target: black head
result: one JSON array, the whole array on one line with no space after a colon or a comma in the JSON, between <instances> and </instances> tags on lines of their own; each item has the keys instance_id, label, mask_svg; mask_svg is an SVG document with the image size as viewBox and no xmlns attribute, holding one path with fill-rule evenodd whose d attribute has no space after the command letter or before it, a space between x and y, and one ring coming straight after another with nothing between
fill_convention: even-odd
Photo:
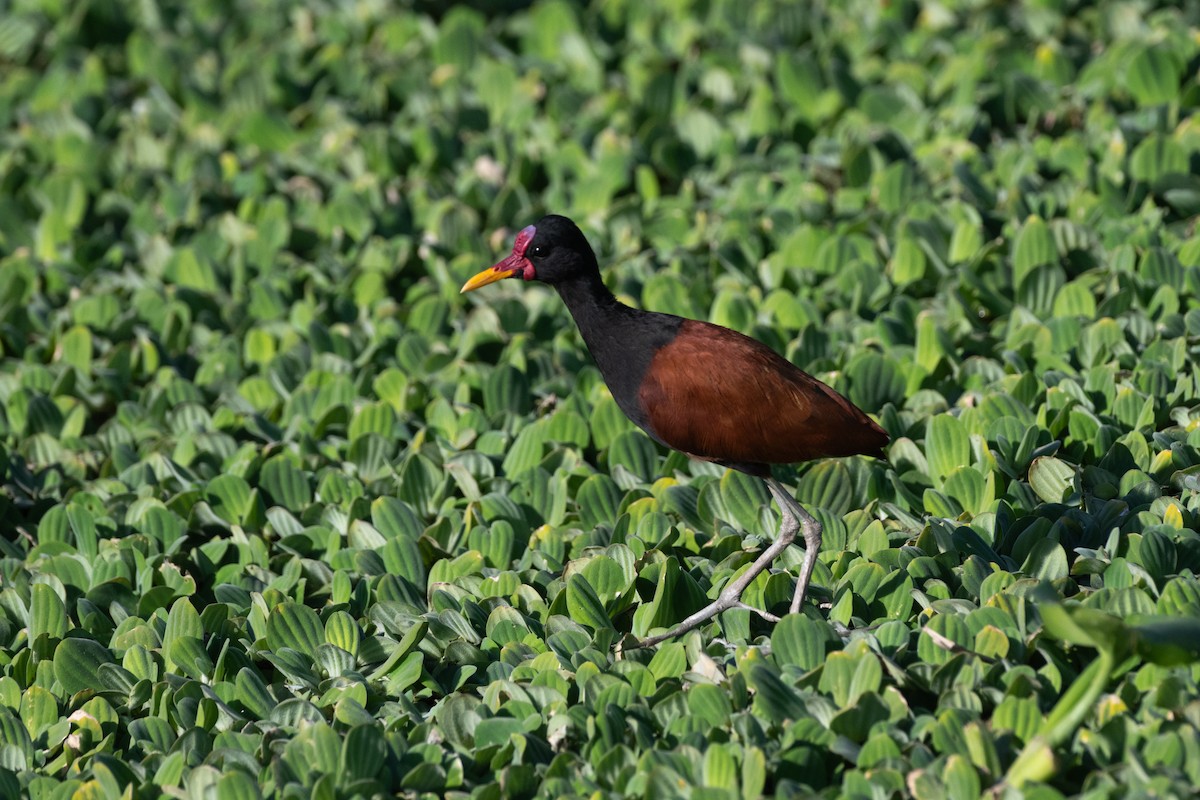
<instances>
[{"instance_id":1,"label":"black head","mask_svg":"<svg viewBox=\"0 0 1200 800\"><path fill-rule=\"evenodd\" d=\"M571 220L559 215L547 215L533 225L528 226L518 233L511 254L492 267L476 275L465 284L461 291L466 292L505 278L520 276L526 280L538 280L552 285L598 274L598 267L595 255L585 236Z\"/></svg>"}]
</instances>

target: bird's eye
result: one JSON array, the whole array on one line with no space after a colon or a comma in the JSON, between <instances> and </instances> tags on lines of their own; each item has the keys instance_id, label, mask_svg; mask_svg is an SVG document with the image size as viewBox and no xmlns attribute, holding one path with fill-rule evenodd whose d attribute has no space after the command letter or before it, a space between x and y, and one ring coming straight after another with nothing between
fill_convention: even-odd
<instances>
[{"instance_id":1,"label":"bird's eye","mask_svg":"<svg viewBox=\"0 0 1200 800\"><path fill-rule=\"evenodd\" d=\"M547 254L547 249L544 245L538 244L534 244L529 249L529 255L532 257L541 257Z\"/></svg>"}]
</instances>

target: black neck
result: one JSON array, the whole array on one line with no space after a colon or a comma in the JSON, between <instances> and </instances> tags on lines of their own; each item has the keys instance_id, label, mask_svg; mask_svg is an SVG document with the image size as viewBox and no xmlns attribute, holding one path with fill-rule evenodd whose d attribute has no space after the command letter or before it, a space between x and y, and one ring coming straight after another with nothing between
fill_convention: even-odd
<instances>
[{"instance_id":1,"label":"black neck","mask_svg":"<svg viewBox=\"0 0 1200 800\"><path fill-rule=\"evenodd\" d=\"M618 301L604 285L597 272L555 284L556 288L578 326L586 345L618 405L633 422L654 436L638 397L644 376L656 352L673 339L682 321L679 317L642 311L625 305Z\"/></svg>"},{"instance_id":2,"label":"black neck","mask_svg":"<svg viewBox=\"0 0 1200 800\"><path fill-rule=\"evenodd\" d=\"M598 273L583 274L573 280L556 283L555 288L567 307L593 354L598 345L609 338L605 333L611 332L614 325L619 320L638 314L635 310L619 302L604 284Z\"/></svg>"}]
</instances>

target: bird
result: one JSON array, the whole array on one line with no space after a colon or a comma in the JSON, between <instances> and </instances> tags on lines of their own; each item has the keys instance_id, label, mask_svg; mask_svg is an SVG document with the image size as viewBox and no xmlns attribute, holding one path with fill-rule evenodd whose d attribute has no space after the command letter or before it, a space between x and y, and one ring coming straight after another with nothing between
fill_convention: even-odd
<instances>
[{"instance_id":1,"label":"bird","mask_svg":"<svg viewBox=\"0 0 1200 800\"><path fill-rule=\"evenodd\" d=\"M771 467L823 458L862 455L884 458L890 435L853 403L758 340L716 324L631 307L619 301L602 281L597 257L581 229L568 217L550 214L518 232L509 256L470 278L460 292L470 292L503 279L516 278L549 284L564 302L617 405L632 422L660 445L764 480L782 513L778 536L738 578L728 583L713 601L665 633L632 642L629 647L647 647L688 632L731 607L746 608L774 622L780 618L740 602L744 589L801 534L806 549L789 610L796 614L803 604L821 544L822 526L772 475Z\"/></svg>"}]
</instances>

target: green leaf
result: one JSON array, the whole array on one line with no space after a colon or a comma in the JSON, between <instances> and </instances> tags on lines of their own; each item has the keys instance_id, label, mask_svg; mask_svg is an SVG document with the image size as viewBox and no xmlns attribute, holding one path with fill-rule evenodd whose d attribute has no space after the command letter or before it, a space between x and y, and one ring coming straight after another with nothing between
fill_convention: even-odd
<instances>
[{"instance_id":1,"label":"green leaf","mask_svg":"<svg viewBox=\"0 0 1200 800\"><path fill-rule=\"evenodd\" d=\"M632 568L628 571L619 563L606 555L600 555L588 560L579 573L593 590L600 601L608 608L632 586Z\"/></svg>"},{"instance_id":2,"label":"green leaf","mask_svg":"<svg viewBox=\"0 0 1200 800\"><path fill-rule=\"evenodd\" d=\"M1013 274L1012 285L1017 288L1025 281L1026 277L1042 266L1057 263L1058 255L1051 230L1041 218L1034 216L1029 218L1016 235L1013 246Z\"/></svg>"},{"instance_id":3,"label":"green leaf","mask_svg":"<svg viewBox=\"0 0 1200 800\"><path fill-rule=\"evenodd\" d=\"M776 723L807 717L804 704L799 694L793 687L786 684L774 670L764 664L755 664L749 668L749 682L756 690L754 704L756 715Z\"/></svg>"},{"instance_id":4,"label":"green leaf","mask_svg":"<svg viewBox=\"0 0 1200 800\"><path fill-rule=\"evenodd\" d=\"M584 577L578 573L570 576L566 586L568 611L572 619L596 631L607 629L614 629L612 623L604 609L603 605L596 592Z\"/></svg>"},{"instance_id":5,"label":"green leaf","mask_svg":"<svg viewBox=\"0 0 1200 800\"><path fill-rule=\"evenodd\" d=\"M1064 503L1075 493L1076 470L1068 464L1056 458L1046 456L1035 459L1029 469L1029 485L1041 499L1048 503Z\"/></svg>"},{"instance_id":6,"label":"green leaf","mask_svg":"<svg viewBox=\"0 0 1200 800\"><path fill-rule=\"evenodd\" d=\"M1174 50L1165 44L1141 45L1127 63L1125 74L1129 89L1135 100L1142 106L1157 105L1173 101L1178 95L1180 74L1183 70L1183 65Z\"/></svg>"},{"instance_id":7,"label":"green leaf","mask_svg":"<svg viewBox=\"0 0 1200 800\"><path fill-rule=\"evenodd\" d=\"M199 638L191 636L178 636L173 638L169 647L164 647L168 667L196 680L207 681L211 680L214 664L204 647L203 643Z\"/></svg>"},{"instance_id":8,"label":"green leaf","mask_svg":"<svg viewBox=\"0 0 1200 800\"><path fill-rule=\"evenodd\" d=\"M222 774L215 784L216 796L217 800L260 800L262 793L254 777L238 769L233 769Z\"/></svg>"},{"instance_id":9,"label":"green leaf","mask_svg":"<svg viewBox=\"0 0 1200 800\"><path fill-rule=\"evenodd\" d=\"M618 507L621 500L620 489L608 475L597 474L591 476L580 485L576 495L581 521L586 528L594 528L602 524L613 525L616 521Z\"/></svg>"},{"instance_id":10,"label":"green leaf","mask_svg":"<svg viewBox=\"0 0 1200 800\"><path fill-rule=\"evenodd\" d=\"M934 482L935 487L941 487L945 479L961 466L968 464L971 459L971 449L968 431L958 418L943 413L929 418L926 430L926 457L929 468L929 476Z\"/></svg>"},{"instance_id":11,"label":"green leaf","mask_svg":"<svg viewBox=\"0 0 1200 800\"><path fill-rule=\"evenodd\" d=\"M854 483L845 464L840 461L827 460L815 465L804 474L797 485L797 499L804 503L821 508L836 515L841 516L849 512L854 504Z\"/></svg>"},{"instance_id":12,"label":"green leaf","mask_svg":"<svg viewBox=\"0 0 1200 800\"><path fill-rule=\"evenodd\" d=\"M1200 620L1188 617L1156 617L1139 620L1130 626L1135 637L1134 647L1139 655L1151 663L1166 666L1200 663Z\"/></svg>"},{"instance_id":13,"label":"green leaf","mask_svg":"<svg viewBox=\"0 0 1200 800\"><path fill-rule=\"evenodd\" d=\"M1143 566L1157 585L1163 585L1167 577L1175 571L1176 565L1176 551L1175 544L1158 527L1151 527L1144 531L1138 550L1138 557L1136 562Z\"/></svg>"},{"instance_id":14,"label":"green leaf","mask_svg":"<svg viewBox=\"0 0 1200 800\"><path fill-rule=\"evenodd\" d=\"M476 727L474 734L475 746L479 748L507 744L512 736L524 733L524 726L520 720L502 717L481 720Z\"/></svg>"},{"instance_id":15,"label":"green leaf","mask_svg":"<svg viewBox=\"0 0 1200 800\"><path fill-rule=\"evenodd\" d=\"M359 780L375 777L384 765L388 750L382 728L375 724L356 725L348 731L342 743L339 772L350 780Z\"/></svg>"},{"instance_id":16,"label":"green leaf","mask_svg":"<svg viewBox=\"0 0 1200 800\"><path fill-rule=\"evenodd\" d=\"M757 531L760 527L761 513L764 507L771 501L763 481L736 470L727 469L722 476L719 483L722 503L735 522L745 531Z\"/></svg>"},{"instance_id":17,"label":"green leaf","mask_svg":"<svg viewBox=\"0 0 1200 800\"><path fill-rule=\"evenodd\" d=\"M30 604L28 633L29 641L36 643L39 637L44 635L53 641L64 637L68 629L68 621L66 607L61 597L52 587L44 583L35 583L30 589Z\"/></svg>"},{"instance_id":18,"label":"green leaf","mask_svg":"<svg viewBox=\"0 0 1200 800\"><path fill-rule=\"evenodd\" d=\"M620 465L645 483L652 482L657 474L657 451L652 441L641 431L630 430L619 434L610 444L608 457L610 468Z\"/></svg>"},{"instance_id":19,"label":"green leaf","mask_svg":"<svg viewBox=\"0 0 1200 800\"><path fill-rule=\"evenodd\" d=\"M682 676L687 667L687 656L683 645L678 642L667 642L659 646L648 665L649 670L656 680L661 681Z\"/></svg>"},{"instance_id":20,"label":"green leaf","mask_svg":"<svg viewBox=\"0 0 1200 800\"><path fill-rule=\"evenodd\" d=\"M75 638L62 639L54 652L54 676L67 694L72 695L87 689L96 689L102 685L99 670L102 665L115 663L108 648L97 642L89 639Z\"/></svg>"},{"instance_id":21,"label":"green leaf","mask_svg":"<svg viewBox=\"0 0 1200 800\"><path fill-rule=\"evenodd\" d=\"M687 691L688 708L691 713L702 719L712 727L721 727L728 724L732 711L732 707L725 690L715 685L709 684L697 684Z\"/></svg>"},{"instance_id":22,"label":"green leaf","mask_svg":"<svg viewBox=\"0 0 1200 800\"><path fill-rule=\"evenodd\" d=\"M1159 134L1150 134L1134 150L1130 159L1130 172L1135 179L1149 183L1156 183L1174 175L1188 175L1188 155L1182 146L1172 138Z\"/></svg>"},{"instance_id":23,"label":"green leaf","mask_svg":"<svg viewBox=\"0 0 1200 800\"><path fill-rule=\"evenodd\" d=\"M798 614L790 614L776 624L771 636L772 652L780 665L793 665L810 671L825 661L827 647L837 639L831 639L831 632L827 624Z\"/></svg>"},{"instance_id":24,"label":"green leaf","mask_svg":"<svg viewBox=\"0 0 1200 800\"><path fill-rule=\"evenodd\" d=\"M903 402L906 390L903 372L893 359L873 351L867 351L848 362L845 372L850 382L848 395L851 401L867 411L876 411L888 403L899 404Z\"/></svg>"},{"instance_id":25,"label":"green leaf","mask_svg":"<svg viewBox=\"0 0 1200 800\"><path fill-rule=\"evenodd\" d=\"M360 629L352 616L344 611L336 611L326 619L324 631L326 641L353 655L357 655L361 634Z\"/></svg>"},{"instance_id":26,"label":"green leaf","mask_svg":"<svg viewBox=\"0 0 1200 800\"><path fill-rule=\"evenodd\" d=\"M51 692L40 686L29 686L22 694L20 701L20 716L30 736L36 739L59 719L59 712L57 700Z\"/></svg>"},{"instance_id":27,"label":"green leaf","mask_svg":"<svg viewBox=\"0 0 1200 800\"><path fill-rule=\"evenodd\" d=\"M75 325L64 333L59 342L63 361L86 374L92 369L93 348L93 339L90 331L82 325Z\"/></svg>"},{"instance_id":28,"label":"green leaf","mask_svg":"<svg viewBox=\"0 0 1200 800\"><path fill-rule=\"evenodd\" d=\"M738 784L738 773L736 761L730 751L731 747L721 743L715 743L706 748L704 755L704 764L702 773L704 785L716 789L723 789L729 792L735 792Z\"/></svg>"},{"instance_id":29,"label":"green leaf","mask_svg":"<svg viewBox=\"0 0 1200 800\"><path fill-rule=\"evenodd\" d=\"M277 605L271 612L267 620L267 642L272 651L287 647L300 652L311 658L315 658L317 649L325 640L324 630L318 615L311 608L297 603L290 602Z\"/></svg>"},{"instance_id":30,"label":"green leaf","mask_svg":"<svg viewBox=\"0 0 1200 800\"><path fill-rule=\"evenodd\" d=\"M187 638L198 641L204 637L204 629L199 615L189 599L185 597L177 600L173 603L167 618L167 622L163 635L162 649L166 660L167 669L171 669L175 663L172 656L173 646L176 640Z\"/></svg>"},{"instance_id":31,"label":"green leaf","mask_svg":"<svg viewBox=\"0 0 1200 800\"><path fill-rule=\"evenodd\" d=\"M509 365L500 365L489 373L483 384L484 408L490 416L505 412L520 415L528 414L531 407L531 398L528 381L523 373Z\"/></svg>"},{"instance_id":32,"label":"green leaf","mask_svg":"<svg viewBox=\"0 0 1200 800\"><path fill-rule=\"evenodd\" d=\"M251 488L247 482L239 476L231 474L224 474L215 478L208 484L205 495L214 513L224 521L231 524L242 524L249 513L252 501Z\"/></svg>"},{"instance_id":33,"label":"green leaf","mask_svg":"<svg viewBox=\"0 0 1200 800\"><path fill-rule=\"evenodd\" d=\"M276 502L293 511L303 511L312 501L312 492L304 473L292 463L288 457L280 455L267 460L263 465L260 478L261 484Z\"/></svg>"},{"instance_id":34,"label":"green leaf","mask_svg":"<svg viewBox=\"0 0 1200 800\"><path fill-rule=\"evenodd\" d=\"M400 537L415 540L421 536L425 526L412 507L397 498L384 496L378 498L371 503L371 520L376 529L388 539Z\"/></svg>"}]
</instances>

